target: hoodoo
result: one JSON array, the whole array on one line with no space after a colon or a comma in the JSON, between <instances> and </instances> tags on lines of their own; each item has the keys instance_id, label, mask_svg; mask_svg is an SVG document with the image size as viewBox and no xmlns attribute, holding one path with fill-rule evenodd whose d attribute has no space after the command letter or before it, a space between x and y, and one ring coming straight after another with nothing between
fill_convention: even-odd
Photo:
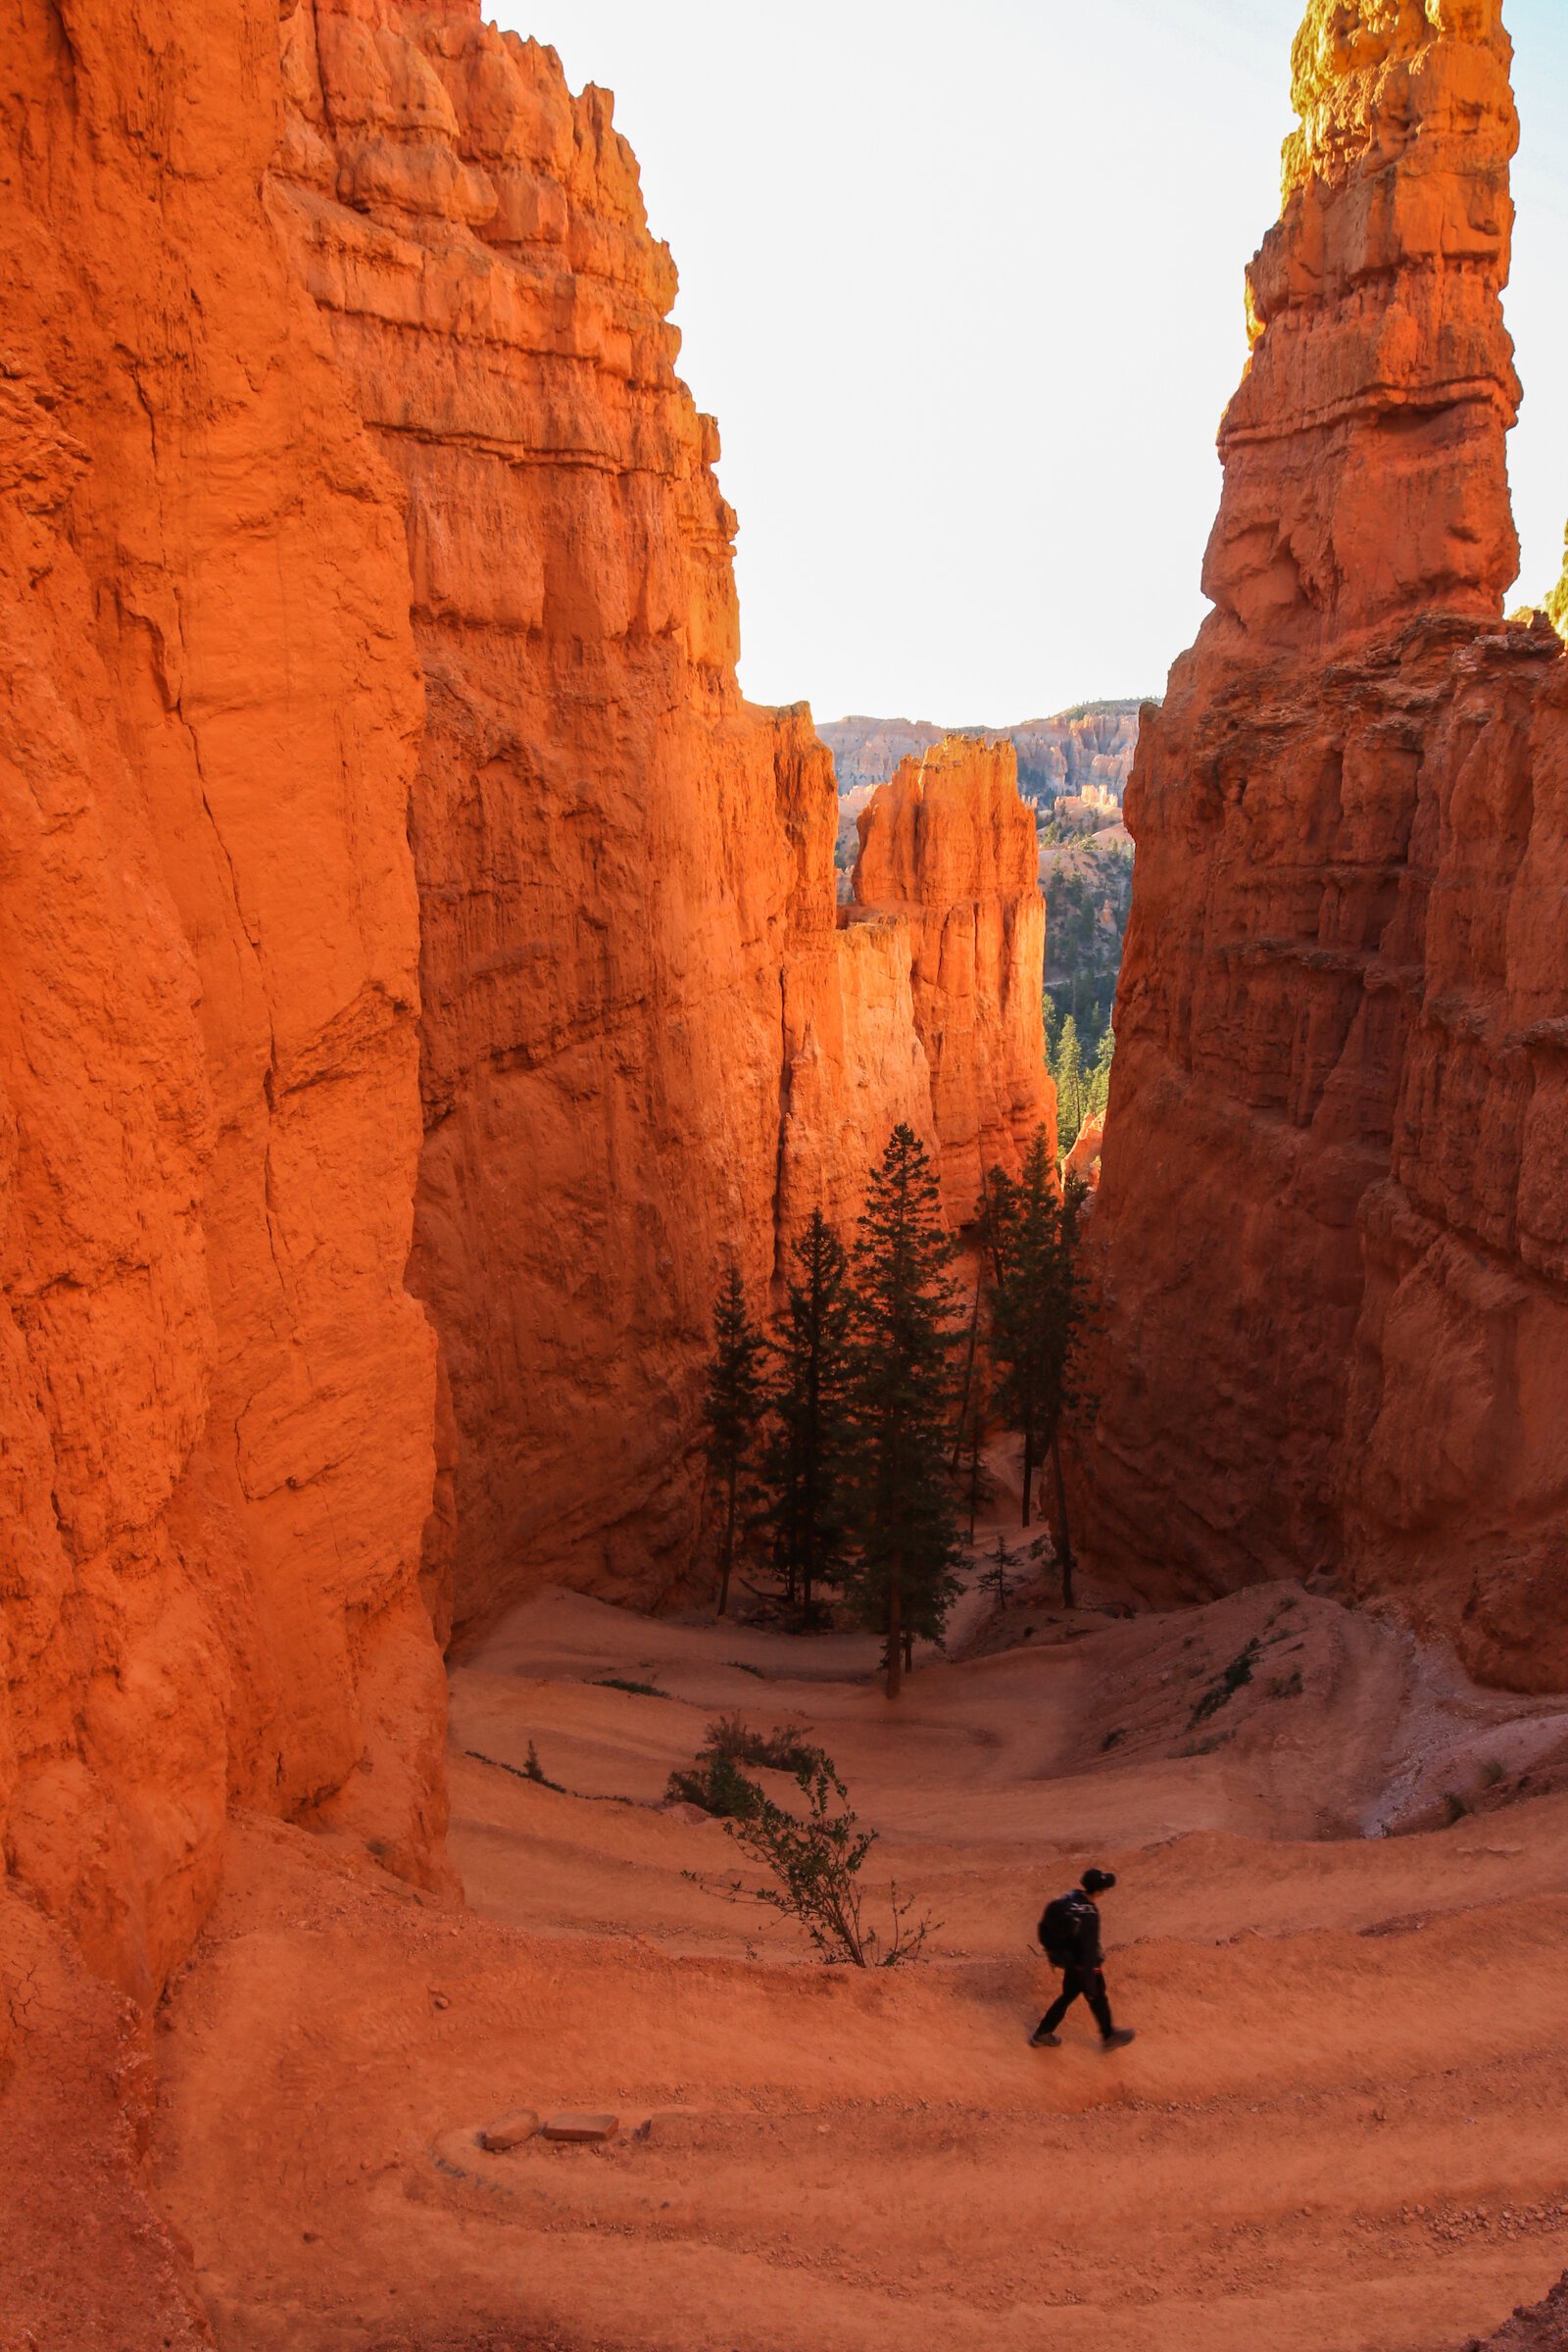
<instances>
[{"instance_id":1,"label":"hoodoo","mask_svg":"<svg viewBox=\"0 0 1568 2352\"><path fill-rule=\"evenodd\" d=\"M1144 729L1127 807L1139 853L1098 1219L1106 1328L1097 1379L1102 1408L1084 1459L1095 1556L1136 1570L1150 1591L1216 1592L1255 1578L1335 1570L1361 1593L1400 1595L1418 1621L1450 1634L1482 1675L1532 1689L1567 1681L1568 1429L1568 673L1546 621L1502 623L1502 596L1517 566L1503 451L1519 396L1498 299L1510 257L1511 51L1495 0L1418 10L1316 0L1298 38L1284 212L1249 275L1254 353L1220 435L1226 487L1203 576L1216 608Z\"/></svg>"}]
</instances>

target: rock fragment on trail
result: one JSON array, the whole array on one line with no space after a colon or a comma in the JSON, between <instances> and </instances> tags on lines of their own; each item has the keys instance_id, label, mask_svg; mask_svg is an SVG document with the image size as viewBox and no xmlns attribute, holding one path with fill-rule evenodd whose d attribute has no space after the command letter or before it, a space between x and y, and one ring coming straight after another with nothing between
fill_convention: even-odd
<instances>
[{"instance_id":1,"label":"rock fragment on trail","mask_svg":"<svg viewBox=\"0 0 1568 2352\"><path fill-rule=\"evenodd\" d=\"M489 2153L508 2153L539 2134L540 2123L537 2113L531 2110L512 2112L482 2129L478 2134L479 2146Z\"/></svg>"}]
</instances>

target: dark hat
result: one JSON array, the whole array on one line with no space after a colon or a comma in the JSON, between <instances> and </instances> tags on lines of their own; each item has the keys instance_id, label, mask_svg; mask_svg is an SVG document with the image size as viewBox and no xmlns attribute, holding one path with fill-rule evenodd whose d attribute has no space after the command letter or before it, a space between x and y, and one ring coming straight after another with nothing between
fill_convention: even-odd
<instances>
[{"instance_id":1,"label":"dark hat","mask_svg":"<svg viewBox=\"0 0 1568 2352\"><path fill-rule=\"evenodd\" d=\"M1117 1883L1115 1874L1092 1867L1084 1873L1081 1883L1084 1891L1092 1896L1114 1887Z\"/></svg>"}]
</instances>

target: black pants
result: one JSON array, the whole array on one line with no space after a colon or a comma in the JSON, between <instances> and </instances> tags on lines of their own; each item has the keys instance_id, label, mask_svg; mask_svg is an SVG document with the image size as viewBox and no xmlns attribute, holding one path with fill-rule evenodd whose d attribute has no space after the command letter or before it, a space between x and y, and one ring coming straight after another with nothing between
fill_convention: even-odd
<instances>
[{"instance_id":1,"label":"black pants","mask_svg":"<svg viewBox=\"0 0 1568 2352\"><path fill-rule=\"evenodd\" d=\"M1080 1996L1086 1999L1102 2035L1109 2035L1114 2030L1102 1970L1073 1967L1063 1971L1063 1987L1060 1996L1044 2017L1038 2030L1043 2033L1055 2033L1072 2005Z\"/></svg>"}]
</instances>

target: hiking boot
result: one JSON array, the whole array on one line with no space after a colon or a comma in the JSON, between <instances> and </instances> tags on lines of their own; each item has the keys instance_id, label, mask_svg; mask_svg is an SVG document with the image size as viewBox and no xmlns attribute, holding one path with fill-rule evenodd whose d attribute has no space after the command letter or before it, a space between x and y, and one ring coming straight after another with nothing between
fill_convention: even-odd
<instances>
[{"instance_id":1,"label":"hiking boot","mask_svg":"<svg viewBox=\"0 0 1568 2352\"><path fill-rule=\"evenodd\" d=\"M1060 2036L1042 2028L1036 2030L1030 2040L1030 2047L1061 2047Z\"/></svg>"},{"instance_id":2,"label":"hiking boot","mask_svg":"<svg viewBox=\"0 0 1568 2352\"><path fill-rule=\"evenodd\" d=\"M1102 2036L1102 2047L1107 2050L1124 2047L1136 2039L1135 2031L1128 2029L1117 2029Z\"/></svg>"}]
</instances>

